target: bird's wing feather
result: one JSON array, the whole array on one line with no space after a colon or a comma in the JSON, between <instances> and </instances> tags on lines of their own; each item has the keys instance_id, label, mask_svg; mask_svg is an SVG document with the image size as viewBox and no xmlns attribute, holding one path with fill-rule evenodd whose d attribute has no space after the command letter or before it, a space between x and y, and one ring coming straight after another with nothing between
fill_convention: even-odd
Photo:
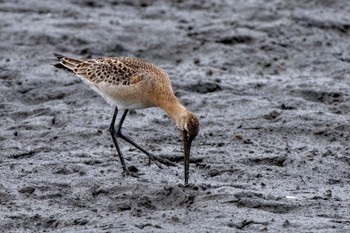
<instances>
[{"instance_id":1,"label":"bird's wing feather","mask_svg":"<svg viewBox=\"0 0 350 233\"><path fill-rule=\"evenodd\" d=\"M105 82L109 83L113 85L126 85L135 84L138 82L142 81L143 75L137 75L143 73L143 71L140 67L136 66L132 66L127 62L127 58L101 58L86 60L81 60L73 59L65 57L61 57L60 62L65 68L71 71L80 77L93 84L97 84L101 82Z\"/></svg>"}]
</instances>

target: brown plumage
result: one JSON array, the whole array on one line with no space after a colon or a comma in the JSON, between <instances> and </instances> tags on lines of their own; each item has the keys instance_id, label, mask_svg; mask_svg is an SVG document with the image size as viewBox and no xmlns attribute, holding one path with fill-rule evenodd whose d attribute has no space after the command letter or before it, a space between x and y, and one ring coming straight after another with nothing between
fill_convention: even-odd
<instances>
[{"instance_id":1,"label":"brown plumage","mask_svg":"<svg viewBox=\"0 0 350 233\"><path fill-rule=\"evenodd\" d=\"M108 102L116 107L110 127L110 131L125 173L129 173L118 145L117 137L124 139L148 155L151 160L165 164L172 165L173 163L163 158L155 156L149 153L130 139L125 136L121 133L121 128L125 118L129 109L139 109L151 107L159 107L164 110L175 123L181 132L182 138L184 142L185 174L185 184L188 184L189 170L189 162L191 143L197 135L199 130L199 123L198 118L184 107L174 95L170 80L166 72L160 68L139 58L119 57L88 59L72 59L59 54L55 54L59 62L52 66L72 72L79 77ZM124 109L125 111L116 129L114 126L118 109Z\"/></svg>"}]
</instances>

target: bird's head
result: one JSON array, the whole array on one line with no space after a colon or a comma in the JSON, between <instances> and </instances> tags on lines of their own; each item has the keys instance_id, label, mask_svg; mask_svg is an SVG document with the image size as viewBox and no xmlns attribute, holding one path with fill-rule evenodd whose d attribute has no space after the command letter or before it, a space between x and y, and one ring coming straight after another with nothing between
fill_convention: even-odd
<instances>
[{"instance_id":1,"label":"bird's head","mask_svg":"<svg viewBox=\"0 0 350 233\"><path fill-rule=\"evenodd\" d=\"M182 117L178 126L180 130L184 145L184 155L185 185L188 185L189 171L190 153L192 141L195 139L198 134L199 130L199 121L195 114L191 112L187 111L185 115L183 116Z\"/></svg>"}]
</instances>

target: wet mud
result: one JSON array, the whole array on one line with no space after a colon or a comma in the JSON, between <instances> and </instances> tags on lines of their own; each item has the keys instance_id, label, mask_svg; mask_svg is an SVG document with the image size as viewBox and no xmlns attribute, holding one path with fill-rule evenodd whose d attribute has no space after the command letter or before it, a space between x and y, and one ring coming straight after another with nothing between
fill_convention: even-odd
<instances>
[{"instance_id":1,"label":"wet mud","mask_svg":"<svg viewBox=\"0 0 350 233\"><path fill-rule=\"evenodd\" d=\"M350 226L350 39L350 3L345 0L317 0L211 1L150 1L146 0L126 1L85 1L79 0L47 1L32 0L28 1L0 1L0 226L1 232L306 232L350 232ZM169 73L176 94L184 105L199 116L201 127L200 134L193 144L189 187L183 187L182 145L177 129L161 109L150 109L132 111L126 120L124 132L153 153L176 161L177 166L159 168L152 163L149 167L147 157L129 144L122 143L121 148L124 153L127 165L137 169L139 177L124 177L108 131L113 109L98 95L76 77L51 67L54 52L76 57L131 56L141 57L164 68Z\"/></svg>"}]
</instances>

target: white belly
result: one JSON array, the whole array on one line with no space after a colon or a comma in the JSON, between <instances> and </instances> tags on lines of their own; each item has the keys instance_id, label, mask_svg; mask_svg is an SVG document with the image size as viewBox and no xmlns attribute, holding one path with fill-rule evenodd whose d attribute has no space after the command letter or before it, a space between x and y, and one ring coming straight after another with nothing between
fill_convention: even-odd
<instances>
[{"instance_id":1,"label":"white belly","mask_svg":"<svg viewBox=\"0 0 350 233\"><path fill-rule=\"evenodd\" d=\"M82 80L86 83L96 92L100 95L110 104L119 108L117 109L141 109L145 108L152 107L151 105L147 105L142 101L141 101L137 98L121 98L117 95L118 91L118 89L120 89L119 91L124 91L123 88L128 88L129 90L129 87L125 87L121 88L115 87L113 91L114 94L109 93L112 88L113 90L113 87L108 86L108 88L103 84L99 87L98 87L86 80L82 78Z\"/></svg>"}]
</instances>

